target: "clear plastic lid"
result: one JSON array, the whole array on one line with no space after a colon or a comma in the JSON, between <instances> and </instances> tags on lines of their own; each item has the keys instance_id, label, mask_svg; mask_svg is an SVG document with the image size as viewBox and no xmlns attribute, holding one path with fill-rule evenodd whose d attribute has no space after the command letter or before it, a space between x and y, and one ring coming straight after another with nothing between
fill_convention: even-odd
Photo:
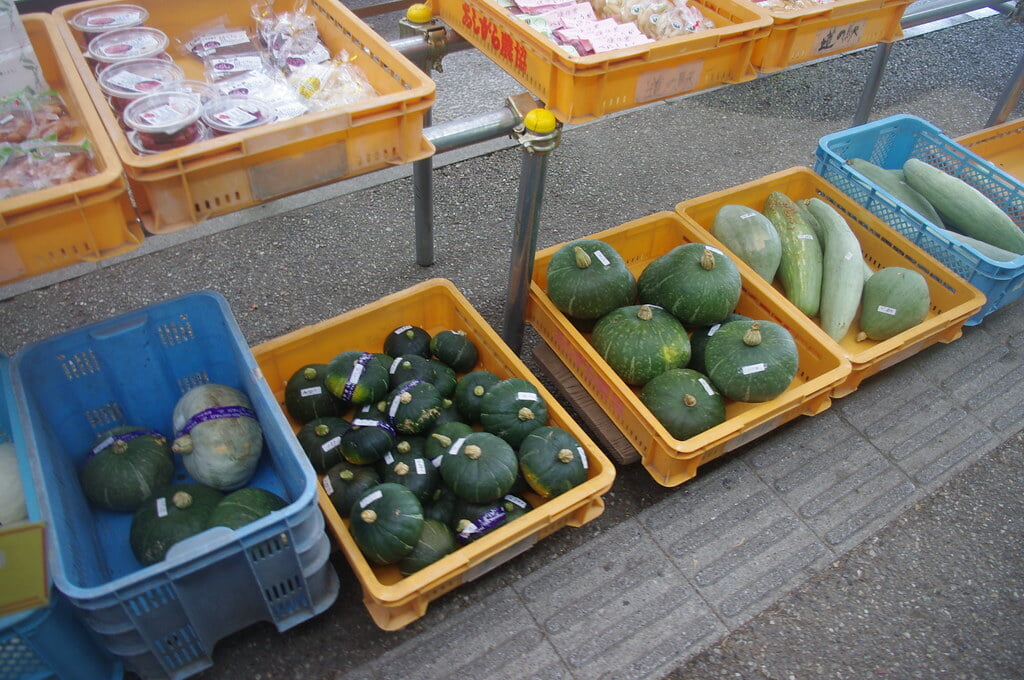
<instances>
[{"instance_id":1,"label":"clear plastic lid","mask_svg":"<svg viewBox=\"0 0 1024 680\"><path fill-rule=\"evenodd\" d=\"M140 6L128 4L115 4L96 7L80 11L70 18L69 23L75 29L88 34L105 32L114 29L138 26L144 23L149 17L148 10Z\"/></svg>"},{"instance_id":2,"label":"clear plastic lid","mask_svg":"<svg viewBox=\"0 0 1024 680\"><path fill-rule=\"evenodd\" d=\"M104 32L89 43L87 55L91 58L102 63L112 63L126 61L132 59L150 58L164 52L169 43L167 35L158 29L144 26L128 27Z\"/></svg>"},{"instance_id":3,"label":"clear plastic lid","mask_svg":"<svg viewBox=\"0 0 1024 680\"><path fill-rule=\"evenodd\" d=\"M134 98L158 91L165 84L183 79L184 75L183 69L171 61L158 58L148 58L124 61L110 65L99 74L97 80L102 91L111 97Z\"/></svg>"},{"instance_id":4,"label":"clear plastic lid","mask_svg":"<svg viewBox=\"0 0 1024 680\"><path fill-rule=\"evenodd\" d=\"M127 126L141 133L154 134L171 134L197 121L202 110L202 106L199 96L190 93L164 92L146 95L131 102L124 110L123 119Z\"/></svg>"},{"instance_id":5,"label":"clear plastic lid","mask_svg":"<svg viewBox=\"0 0 1024 680\"><path fill-rule=\"evenodd\" d=\"M203 107L202 120L212 129L221 133L227 133L250 129L276 121L276 113L273 105L262 99L246 95L220 95L211 100Z\"/></svg>"},{"instance_id":6,"label":"clear plastic lid","mask_svg":"<svg viewBox=\"0 0 1024 680\"><path fill-rule=\"evenodd\" d=\"M189 79L178 79L162 83L156 88L155 92L175 92L193 94L198 96L203 105L218 95L216 89L211 85L205 81Z\"/></svg>"}]
</instances>

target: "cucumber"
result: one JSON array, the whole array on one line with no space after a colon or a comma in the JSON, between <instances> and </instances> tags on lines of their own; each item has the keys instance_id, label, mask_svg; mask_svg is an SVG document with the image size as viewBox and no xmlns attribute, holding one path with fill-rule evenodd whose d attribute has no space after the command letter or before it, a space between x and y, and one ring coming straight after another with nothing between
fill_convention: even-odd
<instances>
[{"instance_id":1,"label":"cucumber","mask_svg":"<svg viewBox=\"0 0 1024 680\"><path fill-rule=\"evenodd\" d=\"M914 210L931 223L941 227L943 223L939 214L931 203L923 196L906 182L905 172L901 169L893 170L883 168L861 158L851 158L847 162L855 170L890 194L899 202Z\"/></svg>"},{"instance_id":2,"label":"cucumber","mask_svg":"<svg viewBox=\"0 0 1024 680\"><path fill-rule=\"evenodd\" d=\"M806 206L822 228L824 238L823 263L819 317L820 326L833 340L840 341L846 334L856 317L864 282L863 256L860 243L843 217L830 205L818 198L811 198Z\"/></svg>"},{"instance_id":3,"label":"cucumber","mask_svg":"<svg viewBox=\"0 0 1024 680\"><path fill-rule=\"evenodd\" d=\"M994 260L1001 261L1009 261L1019 258L1018 254L1006 250L969 236L948 230L939 228L938 231L953 241L961 243L972 247L980 253Z\"/></svg>"},{"instance_id":4,"label":"cucumber","mask_svg":"<svg viewBox=\"0 0 1024 680\"><path fill-rule=\"evenodd\" d=\"M895 336L924 321L930 306L930 294L924 277L916 271L894 266L880 269L864 284L861 309L859 320L861 332L856 339L884 340Z\"/></svg>"},{"instance_id":5,"label":"cucumber","mask_svg":"<svg viewBox=\"0 0 1024 680\"><path fill-rule=\"evenodd\" d=\"M912 158L907 160L903 167L908 184L922 194L937 210L953 228L971 237L1017 254L1024 254L1024 233L1001 208L978 190L964 181L918 159Z\"/></svg>"},{"instance_id":6,"label":"cucumber","mask_svg":"<svg viewBox=\"0 0 1024 680\"><path fill-rule=\"evenodd\" d=\"M796 203L782 192L774 191L769 194L765 201L763 213L773 223L779 235L782 247L782 254L778 275L787 298L802 312L810 317L816 316L819 310L822 274L822 248L813 228L802 216Z\"/></svg>"}]
</instances>

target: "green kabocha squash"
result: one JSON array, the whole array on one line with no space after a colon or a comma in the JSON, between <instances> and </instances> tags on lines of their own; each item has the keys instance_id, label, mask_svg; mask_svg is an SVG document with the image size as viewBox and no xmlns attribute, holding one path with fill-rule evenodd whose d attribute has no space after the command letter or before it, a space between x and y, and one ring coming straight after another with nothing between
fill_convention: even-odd
<instances>
[{"instance_id":1,"label":"green kabocha squash","mask_svg":"<svg viewBox=\"0 0 1024 680\"><path fill-rule=\"evenodd\" d=\"M406 382L417 380L428 382L432 381L435 373L434 366L428 358L414 354L407 354L396 357L389 365L389 389L394 389Z\"/></svg>"},{"instance_id":2,"label":"green kabocha squash","mask_svg":"<svg viewBox=\"0 0 1024 680\"><path fill-rule=\"evenodd\" d=\"M531 489L543 498L553 498L587 481L589 464L586 452L573 435L561 428L554 426L544 426L530 433L523 441L518 451L520 470L523 477Z\"/></svg>"},{"instance_id":3,"label":"green kabocha squash","mask_svg":"<svg viewBox=\"0 0 1024 680\"><path fill-rule=\"evenodd\" d=\"M434 427L426 437L425 452L426 457L432 461L445 454L457 440L469 435L474 431L472 427L466 423L459 421L451 421Z\"/></svg>"},{"instance_id":4,"label":"green kabocha squash","mask_svg":"<svg viewBox=\"0 0 1024 680\"><path fill-rule=\"evenodd\" d=\"M385 354L394 357L410 354L416 354L426 358L430 358L430 344L431 336L429 332L419 326L411 325L403 325L388 333L383 342L383 350Z\"/></svg>"},{"instance_id":5,"label":"green kabocha squash","mask_svg":"<svg viewBox=\"0 0 1024 680\"><path fill-rule=\"evenodd\" d=\"M234 529L238 529L287 506L287 502L277 494L258 487L246 487L232 492L223 497L214 508L207 520L206 527L225 526Z\"/></svg>"},{"instance_id":6,"label":"green kabocha squash","mask_svg":"<svg viewBox=\"0 0 1024 680\"><path fill-rule=\"evenodd\" d=\"M205 530L209 517L224 496L221 492L200 484L171 484L159 490L138 508L132 518L129 533L129 543L134 556L144 566L152 565L165 559L167 551L175 544Z\"/></svg>"},{"instance_id":7,"label":"green kabocha squash","mask_svg":"<svg viewBox=\"0 0 1024 680\"><path fill-rule=\"evenodd\" d=\"M642 389L639 396L641 401L674 439L685 440L726 421L725 401L705 375L688 368L669 370L648 382Z\"/></svg>"},{"instance_id":8,"label":"green kabocha squash","mask_svg":"<svg viewBox=\"0 0 1024 680\"><path fill-rule=\"evenodd\" d=\"M79 474L81 487L87 499L97 507L109 510L125 512L135 511L157 489L164 487L172 481L174 465L170 444L162 434L146 428L130 426L120 426L102 433L93 444Z\"/></svg>"},{"instance_id":9,"label":"green kabocha squash","mask_svg":"<svg viewBox=\"0 0 1024 680\"><path fill-rule=\"evenodd\" d=\"M924 321L930 308L930 293L924 277L916 271L901 267L886 267L875 272L864 284L859 321L862 335L857 339L885 340L901 333Z\"/></svg>"},{"instance_id":10,"label":"green kabocha squash","mask_svg":"<svg viewBox=\"0 0 1024 680\"><path fill-rule=\"evenodd\" d=\"M454 529L457 541L467 543L474 541L488 533L524 515L529 511L530 507L526 500L513 494L507 494L496 501L488 503L473 503L462 500L456 503L453 519Z\"/></svg>"},{"instance_id":11,"label":"green kabocha squash","mask_svg":"<svg viewBox=\"0 0 1024 680\"><path fill-rule=\"evenodd\" d=\"M740 205L723 205L718 210L711 226L711 233L766 281L771 283L774 279L782 258L782 248L779 235L774 225L765 215L749 207Z\"/></svg>"},{"instance_id":12,"label":"green kabocha squash","mask_svg":"<svg viewBox=\"0 0 1024 680\"><path fill-rule=\"evenodd\" d=\"M263 446L262 430L249 398L238 389L227 385L209 383L194 387L181 396L173 409L172 420L175 437L171 450L182 456L184 466L195 481L219 490L232 490L245 485L254 475L260 460Z\"/></svg>"},{"instance_id":13,"label":"green kabocha squash","mask_svg":"<svg viewBox=\"0 0 1024 680\"><path fill-rule=\"evenodd\" d=\"M429 380L443 397L450 398L453 394L458 379L458 375L452 367L437 359L431 359L430 362L434 370L433 375Z\"/></svg>"},{"instance_id":14,"label":"green kabocha squash","mask_svg":"<svg viewBox=\"0 0 1024 680\"><path fill-rule=\"evenodd\" d=\"M799 364L798 351L793 337L785 327L771 321L760 320L756 321L735 321L724 324L708 342L705 352L705 361L708 377L716 388L727 398L744 402L762 402L770 400L781 394L789 387L797 372Z\"/></svg>"},{"instance_id":15,"label":"green kabocha squash","mask_svg":"<svg viewBox=\"0 0 1024 680\"><path fill-rule=\"evenodd\" d=\"M341 446L342 438L350 427L349 422L342 417L322 417L313 419L301 427L296 434L298 442L317 473L322 473L342 460L343 456Z\"/></svg>"},{"instance_id":16,"label":"green kabocha squash","mask_svg":"<svg viewBox=\"0 0 1024 680\"><path fill-rule=\"evenodd\" d=\"M387 394L389 379L387 365L373 354L356 350L347 350L335 356L328 364L325 385L334 396L346 403L359 406L380 401Z\"/></svg>"},{"instance_id":17,"label":"green kabocha squash","mask_svg":"<svg viewBox=\"0 0 1024 680\"><path fill-rule=\"evenodd\" d=\"M438 561L458 548L453 531L443 523L432 519L426 519L419 539L411 552L398 562L399 571L404 577L412 574Z\"/></svg>"},{"instance_id":18,"label":"green kabocha squash","mask_svg":"<svg viewBox=\"0 0 1024 680\"><path fill-rule=\"evenodd\" d=\"M633 304L636 298L637 282L621 255L609 244L595 239L581 239L566 243L553 254L547 265L547 293L555 307L571 318L585 320L596 320L614 309Z\"/></svg>"},{"instance_id":19,"label":"green kabocha squash","mask_svg":"<svg viewBox=\"0 0 1024 680\"><path fill-rule=\"evenodd\" d=\"M608 313L594 324L590 340L598 354L608 363L609 367L629 385L640 386L666 370L686 365L690 357L690 342L686 330L678 319L661 308L645 304L622 307Z\"/></svg>"},{"instance_id":20,"label":"green kabocha squash","mask_svg":"<svg viewBox=\"0 0 1024 680\"><path fill-rule=\"evenodd\" d=\"M307 364L294 372L286 383L284 394L284 406L290 417L299 424L303 424L318 417L343 415L344 406L335 396L328 391L324 383L327 369L326 364Z\"/></svg>"},{"instance_id":21,"label":"green kabocha squash","mask_svg":"<svg viewBox=\"0 0 1024 680\"><path fill-rule=\"evenodd\" d=\"M661 306L684 323L690 325L706 325L719 322L735 309L741 295L742 285L738 269L732 259L716 248L700 243L687 243L676 247L652 261L648 264L638 278L639 302Z\"/></svg>"},{"instance_id":22,"label":"green kabocha squash","mask_svg":"<svg viewBox=\"0 0 1024 680\"><path fill-rule=\"evenodd\" d=\"M443 398L440 412L431 427L436 427L443 424L451 422L461 422L463 419L451 398Z\"/></svg>"},{"instance_id":23,"label":"green kabocha squash","mask_svg":"<svg viewBox=\"0 0 1024 680\"><path fill-rule=\"evenodd\" d=\"M422 505L413 492L400 484L382 483L362 493L354 503L350 512L350 533L357 546L370 563L377 565L393 564L410 554L417 543L423 530L424 519Z\"/></svg>"},{"instance_id":24,"label":"green kabocha squash","mask_svg":"<svg viewBox=\"0 0 1024 680\"><path fill-rule=\"evenodd\" d=\"M456 504L459 498L444 484L439 484L432 496L424 506L424 515L425 519L432 519L440 522L452 528Z\"/></svg>"},{"instance_id":25,"label":"green kabocha squash","mask_svg":"<svg viewBox=\"0 0 1024 680\"><path fill-rule=\"evenodd\" d=\"M547 405L535 386L523 378L511 377L503 380L491 387L481 400L480 422L484 430L505 439L512 447L518 447L523 438L533 430L547 424L548 414Z\"/></svg>"},{"instance_id":26,"label":"green kabocha squash","mask_svg":"<svg viewBox=\"0 0 1024 680\"><path fill-rule=\"evenodd\" d=\"M376 462L395 445L397 433L387 417L374 406L367 405L356 412L347 431L341 436L340 447L341 454L346 461L356 464L367 464Z\"/></svg>"},{"instance_id":27,"label":"green kabocha squash","mask_svg":"<svg viewBox=\"0 0 1024 680\"><path fill-rule=\"evenodd\" d=\"M342 461L328 470L321 480L321 484L335 509L342 518L347 518L355 501L367 490L381 483L381 478L375 467L371 465L355 465L346 461Z\"/></svg>"},{"instance_id":28,"label":"green kabocha squash","mask_svg":"<svg viewBox=\"0 0 1024 680\"><path fill-rule=\"evenodd\" d=\"M518 475L518 461L514 449L502 438L487 432L475 432L456 442L442 458L439 467L442 480L458 497L471 502L484 503L496 500L510 491Z\"/></svg>"},{"instance_id":29,"label":"green kabocha squash","mask_svg":"<svg viewBox=\"0 0 1024 680\"><path fill-rule=\"evenodd\" d=\"M704 353L707 342L718 330L723 324L730 321L743 320L750 320L749 317L735 313L731 313L719 323L696 327L690 335L690 348L691 352L689 361L685 367L692 369L700 373L706 373L706 369L704 363Z\"/></svg>"},{"instance_id":30,"label":"green kabocha squash","mask_svg":"<svg viewBox=\"0 0 1024 680\"><path fill-rule=\"evenodd\" d=\"M422 503L426 503L432 496L439 483L440 477L437 467L423 455L423 449L400 452L396 449L385 454L381 462L379 469L382 482L388 482L400 484L411 490Z\"/></svg>"},{"instance_id":31,"label":"green kabocha squash","mask_svg":"<svg viewBox=\"0 0 1024 680\"><path fill-rule=\"evenodd\" d=\"M419 380L414 380L401 384L387 396L387 414L396 431L403 434L419 434L427 431L438 418L443 407L443 398L433 384Z\"/></svg>"},{"instance_id":32,"label":"green kabocha squash","mask_svg":"<svg viewBox=\"0 0 1024 680\"><path fill-rule=\"evenodd\" d=\"M479 351L475 344L463 330L441 330L433 336L430 343L430 348L432 355L458 373L463 373L473 370L479 358Z\"/></svg>"},{"instance_id":33,"label":"green kabocha squash","mask_svg":"<svg viewBox=\"0 0 1024 680\"><path fill-rule=\"evenodd\" d=\"M16 449L11 441L0 443L0 527L5 527L28 519L28 511Z\"/></svg>"},{"instance_id":34,"label":"green kabocha squash","mask_svg":"<svg viewBox=\"0 0 1024 680\"><path fill-rule=\"evenodd\" d=\"M465 421L471 424L478 423L480 418L480 405L483 397L489 389L501 380L496 374L486 370L478 370L463 375L457 382L453 395L455 405Z\"/></svg>"}]
</instances>

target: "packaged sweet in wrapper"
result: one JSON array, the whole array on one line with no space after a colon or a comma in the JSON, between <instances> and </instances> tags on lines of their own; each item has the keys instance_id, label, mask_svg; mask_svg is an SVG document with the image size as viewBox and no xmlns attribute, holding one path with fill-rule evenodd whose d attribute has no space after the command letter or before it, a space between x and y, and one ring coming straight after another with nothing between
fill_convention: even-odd
<instances>
[{"instance_id":1,"label":"packaged sweet in wrapper","mask_svg":"<svg viewBox=\"0 0 1024 680\"><path fill-rule=\"evenodd\" d=\"M376 91L359 68L343 53L342 58L319 64L312 64L295 69L288 75L288 81L298 94L306 100L311 110L320 111L345 106L377 95Z\"/></svg>"},{"instance_id":2,"label":"packaged sweet in wrapper","mask_svg":"<svg viewBox=\"0 0 1024 680\"><path fill-rule=\"evenodd\" d=\"M202 59L217 55L225 55L245 53L254 53L258 51L258 45L245 29L227 26L222 23L196 31L194 36L183 45L188 52Z\"/></svg>"},{"instance_id":3,"label":"packaged sweet in wrapper","mask_svg":"<svg viewBox=\"0 0 1024 680\"><path fill-rule=\"evenodd\" d=\"M15 0L0 0L0 97L4 97L16 92L28 89L34 92L40 92L48 89L42 71L15 4Z\"/></svg>"}]
</instances>

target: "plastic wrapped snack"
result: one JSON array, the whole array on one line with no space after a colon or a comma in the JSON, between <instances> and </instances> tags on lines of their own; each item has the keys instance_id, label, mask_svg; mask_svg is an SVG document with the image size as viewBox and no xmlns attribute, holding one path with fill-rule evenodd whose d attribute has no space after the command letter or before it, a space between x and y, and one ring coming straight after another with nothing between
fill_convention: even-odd
<instances>
[{"instance_id":1,"label":"plastic wrapped snack","mask_svg":"<svg viewBox=\"0 0 1024 680\"><path fill-rule=\"evenodd\" d=\"M35 139L44 139L66 141L74 135L77 125L57 91L51 91L35 94L28 90L23 90L12 94L0 100L0 143L16 144Z\"/></svg>"},{"instance_id":2,"label":"plastic wrapped snack","mask_svg":"<svg viewBox=\"0 0 1024 680\"><path fill-rule=\"evenodd\" d=\"M349 60L333 60L325 63L303 66L292 71L288 78L289 83L301 97L308 101L309 109L320 111L345 106L377 95L376 91L367 79L361 69Z\"/></svg>"},{"instance_id":3,"label":"plastic wrapped snack","mask_svg":"<svg viewBox=\"0 0 1024 680\"><path fill-rule=\"evenodd\" d=\"M247 54L257 52L259 47L246 29L218 24L195 31L193 37L186 42L184 46L189 53L201 59L206 59L213 56L220 55Z\"/></svg>"},{"instance_id":4,"label":"plastic wrapped snack","mask_svg":"<svg viewBox=\"0 0 1024 680\"><path fill-rule=\"evenodd\" d=\"M34 141L21 144L0 146L0 199L40 190L85 178L97 172L89 143L76 144L42 141Z\"/></svg>"}]
</instances>

